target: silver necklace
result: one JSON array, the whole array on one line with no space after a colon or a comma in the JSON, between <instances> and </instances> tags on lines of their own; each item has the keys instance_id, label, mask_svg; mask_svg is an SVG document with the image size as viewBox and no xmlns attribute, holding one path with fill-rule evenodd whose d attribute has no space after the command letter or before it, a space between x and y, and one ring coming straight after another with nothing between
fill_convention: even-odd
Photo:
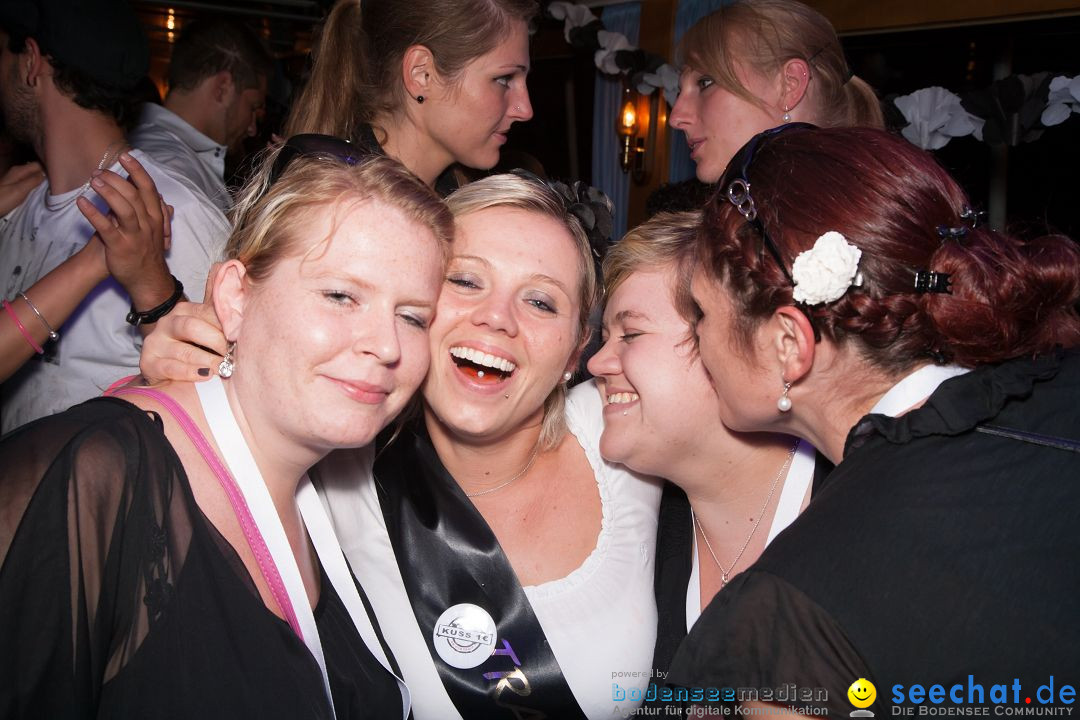
<instances>
[{"instance_id":1,"label":"silver necklace","mask_svg":"<svg viewBox=\"0 0 1080 720\"><path fill-rule=\"evenodd\" d=\"M45 201L46 207L51 211L58 210L74 202L78 197L83 195L89 189L91 182L92 176L70 197L58 203L49 202L49 195L46 194ZM101 172L106 166L106 162L112 154L113 148L119 145L119 149L115 152L117 158L125 145L125 141L115 141L107 146L103 155L97 166L96 170Z\"/></svg>"},{"instance_id":2,"label":"silver necklace","mask_svg":"<svg viewBox=\"0 0 1080 720\"><path fill-rule=\"evenodd\" d=\"M702 526L691 508L692 522L695 528L699 531L708 551L714 562L721 572L721 590L728 582L729 576L743 555L757 529L781 479L790 465L800 442L796 440L792 446L783 464L775 477L769 492L759 512L751 530L729 567L725 569L718 559Z\"/></svg>"},{"instance_id":3,"label":"silver necklace","mask_svg":"<svg viewBox=\"0 0 1080 720\"><path fill-rule=\"evenodd\" d=\"M467 498L472 498L493 493L506 487L518 480L530 470L538 454L539 448L539 442L534 448L527 463L521 470L508 480L492 488L473 493L465 493Z\"/></svg>"}]
</instances>

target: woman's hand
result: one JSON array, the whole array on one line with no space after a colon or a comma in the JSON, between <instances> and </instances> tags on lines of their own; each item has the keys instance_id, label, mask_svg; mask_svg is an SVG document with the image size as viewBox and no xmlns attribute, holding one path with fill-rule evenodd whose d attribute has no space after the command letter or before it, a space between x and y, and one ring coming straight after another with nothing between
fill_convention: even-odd
<instances>
[{"instance_id":1,"label":"woman's hand","mask_svg":"<svg viewBox=\"0 0 1080 720\"><path fill-rule=\"evenodd\" d=\"M140 368L143 375L150 382L158 380L197 381L204 380L217 373L218 366L227 348L227 343L212 304L181 302L170 313L157 322L153 331L145 338L140 360Z\"/></svg>"}]
</instances>

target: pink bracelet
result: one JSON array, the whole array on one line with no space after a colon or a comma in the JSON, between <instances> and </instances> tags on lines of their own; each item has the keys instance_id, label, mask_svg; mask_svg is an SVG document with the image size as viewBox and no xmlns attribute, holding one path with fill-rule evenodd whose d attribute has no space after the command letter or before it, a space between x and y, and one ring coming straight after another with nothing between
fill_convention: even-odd
<instances>
[{"instance_id":1,"label":"pink bracelet","mask_svg":"<svg viewBox=\"0 0 1080 720\"><path fill-rule=\"evenodd\" d=\"M43 348L37 343L34 340L17 316L14 310L6 300L3 300L2 303L5 309L10 316L29 345L39 354L44 354Z\"/></svg>"}]
</instances>

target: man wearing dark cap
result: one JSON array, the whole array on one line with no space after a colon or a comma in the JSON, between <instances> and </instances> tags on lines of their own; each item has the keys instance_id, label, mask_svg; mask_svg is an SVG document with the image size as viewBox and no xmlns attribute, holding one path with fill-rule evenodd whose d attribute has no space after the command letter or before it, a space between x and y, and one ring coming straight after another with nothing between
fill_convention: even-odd
<instances>
[{"instance_id":1,"label":"man wearing dark cap","mask_svg":"<svg viewBox=\"0 0 1080 720\"><path fill-rule=\"evenodd\" d=\"M272 58L259 37L244 24L224 19L197 20L184 30L174 46L169 73L169 89L163 107L152 103L143 106L138 125L129 137L131 144L194 183L224 212L232 205L224 182L225 154L245 138L255 134L257 117L265 102L267 81L272 68Z\"/></svg>"},{"instance_id":2,"label":"man wearing dark cap","mask_svg":"<svg viewBox=\"0 0 1080 720\"><path fill-rule=\"evenodd\" d=\"M228 230L223 214L200 192L171 175L139 150L128 150L124 128L131 121L135 105L131 91L148 69L147 43L130 7L122 0L3 0L0 4L0 105L10 134L34 147L47 176L19 207L0 220L0 295L12 299L86 244L94 232L77 207L76 199L83 195L106 214L109 209L90 184L95 171L105 168L124 175L117 158L127 150L146 168L166 202L174 207L170 251L139 249L137 258L108 258L115 275L94 288L60 331L58 340L3 384L0 425L4 431L97 395L114 380L136 371L143 329L170 309L182 292L199 299L210 263L219 256Z\"/></svg>"}]
</instances>

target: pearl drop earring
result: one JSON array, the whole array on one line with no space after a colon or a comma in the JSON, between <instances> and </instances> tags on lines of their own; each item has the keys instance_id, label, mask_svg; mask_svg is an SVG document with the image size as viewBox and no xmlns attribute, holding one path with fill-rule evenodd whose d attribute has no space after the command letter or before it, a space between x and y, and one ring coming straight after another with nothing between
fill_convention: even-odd
<instances>
[{"instance_id":1,"label":"pearl drop earring","mask_svg":"<svg viewBox=\"0 0 1080 720\"><path fill-rule=\"evenodd\" d=\"M791 387L791 382L784 382L784 390L777 402L777 407L780 412L789 412L792 406L792 402L789 396L789 391Z\"/></svg>"},{"instance_id":2,"label":"pearl drop earring","mask_svg":"<svg viewBox=\"0 0 1080 720\"><path fill-rule=\"evenodd\" d=\"M785 124L791 121L791 117L789 113L790 108L785 105L784 108L784 115L782 116L782 120Z\"/></svg>"}]
</instances>

